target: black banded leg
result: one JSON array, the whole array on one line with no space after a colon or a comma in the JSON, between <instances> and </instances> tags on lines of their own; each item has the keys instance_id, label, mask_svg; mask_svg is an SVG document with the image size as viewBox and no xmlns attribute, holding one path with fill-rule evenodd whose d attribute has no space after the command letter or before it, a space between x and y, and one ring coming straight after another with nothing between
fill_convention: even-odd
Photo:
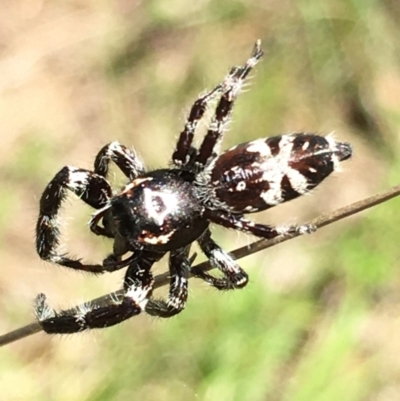
<instances>
[{"instance_id":1,"label":"black banded leg","mask_svg":"<svg viewBox=\"0 0 400 401\"><path fill-rule=\"evenodd\" d=\"M129 277L125 281L125 293L122 299L111 299L108 304L102 306L91 303L85 304L75 309L57 312L48 305L46 298L44 294L39 294L36 300L36 316L41 326L46 333L53 334L69 334L83 331L89 329L97 329L109 327L119 323L143 312L145 308L152 291L154 281L150 270L152 265L157 258L149 258L143 257L135 261L129 268Z\"/></svg>"},{"instance_id":2,"label":"black banded leg","mask_svg":"<svg viewBox=\"0 0 400 401\"><path fill-rule=\"evenodd\" d=\"M44 294L39 294L36 300L36 314L39 322L43 330L49 334L70 334L79 332L90 329L110 327L138 314L143 310L140 304L143 301L137 297L137 299L130 297L124 297L120 303L111 304L104 306L98 306L90 304L83 305L82 307L72 310L57 312L48 305L47 300Z\"/></svg>"},{"instance_id":3,"label":"black banded leg","mask_svg":"<svg viewBox=\"0 0 400 401\"><path fill-rule=\"evenodd\" d=\"M171 252L169 263L170 281L169 296L167 301L150 299L146 307L146 312L151 315L166 318L176 315L184 309L187 301L188 293L188 281L191 264L193 263L194 257L189 259L190 246Z\"/></svg>"},{"instance_id":4,"label":"black banded leg","mask_svg":"<svg viewBox=\"0 0 400 401\"><path fill-rule=\"evenodd\" d=\"M110 161L113 161L123 173L127 177L132 180L145 172L144 166L133 151L116 141L103 147L96 157L94 164L94 172L104 177L107 177Z\"/></svg>"},{"instance_id":5,"label":"black banded leg","mask_svg":"<svg viewBox=\"0 0 400 401\"><path fill-rule=\"evenodd\" d=\"M218 85L212 90L202 95L196 100L192 106L188 116L183 130L180 134L175 150L172 157L173 163L178 167L188 164L189 155L194 135L199 122L202 119L209 104L222 90L224 83Z\"/></svg>"},{"instance_id":6,"label":"black banded leg","mask_svg":"<svg viewBox=\"0 0 400 401\"><path fill-rule=\"evenodd\" d=\"M201 167L206 165L209 158L215 154L224 133L227 129L229 123L230 115L234 105L235 101L243 86L244 81L250 72L259 61L263 55L263 51L261 49L261 42L258 40L255 45L251 56L247 61L245 65L241 67L234 67L226 78L224 82L223 92L215 111L215 115L211 121L208 131L200 147L199 153L196 158L196 164Z\"/></svg>"},{"instance_id":7,"label":"black banded leg","mask_svg":"<svg viewBox=\"0 0 400 401\"><path fill-rule=\"evenodd\" d=\"M209 260L212 266L219 269L224 276L220 278L215 277L208 273L200 269L192 268L191 273L195 276L202 279L213 286L220 290L229 290L238 288L242 288L248 284L248 275L235 261L232 256L231 256L221 248L212 240L210 231L208 229L198 240L201 249Z\"/></svg>"},{"instance_id":8,"label":"black banded leg","mask_svg":"<svg viewBox=\"0 0 400 401\"><path fill-rule=\"evenodd\" d=\"M67 194L67 190L71 191L90 206L96 209L100 209L105 206L112 195L112 190L105 178L90 171L73 167L67 166L58 172L51 182L47 186L40 199L40 209L39 216L36 227L36 245L39 256L43 259L68 267L79 270L96 273L100 273L104 271L103 265L85 264L78 259L73 259L58 251L60 233L58 217L58 213Z\"/></svg>"},{"instance_id":9,"label":"black banded leg","mask_svg":"<svg viewBox=\"0 0 400 401\"><path fill-rule=\"evenodd\" d=\"M246 219L240 215L229 214L216 210L207 210L204 213L204 217L211 221L224 227L234 229L266 239L272 239L281 235L296 234L294 233L307 234L314 232L315 228L310 225L293 225L278 227L255 223L252 221Z\"/></svg>"}]
</instances>

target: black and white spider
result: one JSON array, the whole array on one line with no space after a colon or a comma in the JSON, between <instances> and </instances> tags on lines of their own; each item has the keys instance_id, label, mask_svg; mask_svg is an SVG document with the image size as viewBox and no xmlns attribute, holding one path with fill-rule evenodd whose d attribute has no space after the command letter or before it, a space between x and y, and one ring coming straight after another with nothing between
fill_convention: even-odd
<instances>
[{"instance_id":1,"label":"black and white spider","mask_svg":"<svg viewBox=\"0 0 400 401\"><path fill-rule=\"evenodd\" d=\"M248 276L228 253L219 247L211 237L209 225L213 223L260 237L270 239L283 234L295 232L309 232L312 228L308 226L275 227L255 223L244 218L243 214L258 212L295 198L312 190L337 168L340 162L349 158L352 152L350 144L335 142L333 138L306 133L297 133L256 140L241 144L219 155L218 151L236 99L247 76L263 54L258 40L251 55L243 66L233 67L223 81L212 90L201 95L192 106L172 156L172 167L147 172L135 153L117 142L113 142L102 148L95 159L93 171L67 166L60 170L47 186L40 200L40 211L36 229L37 239L37 251L41 258L73 269L94 273L110 272L128 266L124 281L124 297L112 300L106 305L89 304L73 310L57 312L48 305L44 294L39 294L36 300L36 313L43 330L48 333L73 333L88 329L110 327L144 311L154 316L169 317L181 312L187 301L189 272L221 290L241 288L247 284ZM113 252L100 264L88 264L59 252L59 229L58 214L68 190L96 210L90 222L90 228L93 233L113 239ZM170 287L168 301L152 299L153 276L151 271L153 264L169 252ZM190 246L196 240L209 262L222 273L220 279L200 270L191 269ZM197 150L192 144L194 133L210 102L219 97L218 104L203 141ZM129 180L126 186L114 193L107 179L110 161L114 162Z\"/></svg>"}]
</instances>

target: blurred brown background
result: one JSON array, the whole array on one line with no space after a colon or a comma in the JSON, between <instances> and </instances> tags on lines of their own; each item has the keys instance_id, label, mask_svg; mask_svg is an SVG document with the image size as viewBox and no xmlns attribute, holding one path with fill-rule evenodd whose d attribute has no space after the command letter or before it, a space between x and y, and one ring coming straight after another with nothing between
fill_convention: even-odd
<instances>
[{"instance_id":1,"label":"blurred brown background","mask_svg":"<svg viewBox=\"0 0 400 401\"><path fill-rule=\"evenodd\" d=\"M343 165L343 172L330 178L314 194L252 218L269 223L299 223L399 183L400 62L399 33L400 2L394 1L333 0L329 2L292 0L210 1L85 1L3 0L0 6L0 209L1 260L0 285L1 334L33 321L33 298L44 291L54 306L64 309L121 287L122 272L95 278L42 262L35 253L34 232L39 198L47 182L66 164L90 169L98 149L114 139L135 148L150 169L167 165L190 105L201 91L218 83L232 65L246 61L255 40L261 37L266 54L238 103L224 148L249 140L293 131L332 132L341 140L352 143L355 157ZM328 227L315 234L289 242L240 261L252 277L246 290L222 294L193 279L187 309L180 315L167 321L141 316L110 329L65 337L38 334L0 349L0 400L194 400L400 400L399 292L400 284L397 238L399 234L398 201L393 201ZM102 260L112 244L90 234L86 224L92 211L70 196L64 211L63 239L67 250L94 262ZM234 249L253 240L247 236L215 227L215 236L225 249ZM115 170L116 188L122 180ZM156 270L162 272L167 267L161 262Z\"/></svg>"}]
</instances>

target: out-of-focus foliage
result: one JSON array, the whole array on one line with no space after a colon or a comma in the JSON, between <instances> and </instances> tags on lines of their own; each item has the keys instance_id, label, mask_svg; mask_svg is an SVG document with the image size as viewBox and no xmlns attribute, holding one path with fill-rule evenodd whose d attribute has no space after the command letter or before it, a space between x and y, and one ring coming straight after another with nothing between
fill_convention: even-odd
<instances>
[{"instance_id":1,"label":"out-of-focus foliage","mask_svg":"<svg viewBox=\"0 0 400 401\"><path fill-rule=\"evenodd\" d=\"M257 38L261 38L266 55L240 99L224 147L244 141L291 131L335 132L336 137L354 144L354 159L345 163L343 172L330 179L311 195L252 218L269 223L303 222L312 217L360 199L400 181L400 27L400 3L396 0L345 0L155 1L33 0L19 1L3 0L0 7L0 255L2 268L0 275L0 330L2 334L32 321L32 300L38 292L45 292L56 306L65 308L121 287L122 272L95 278L42 263L34 252L34 229L40 193L55 173L67 164L89 168L97 151L106 143L117 139L139 151L149 167L166 166L188 109L200 91L216 84L233 65L244 62ZM313 235L291 241L241 261L252 277L246 290L222 294L192 279L188 308L180 315L167 321L141 316L107 330L66 337L49 337L41 333L1 349L0 366L1 400L105 401L110 400L252 400L292 401L369 400L389 401L400 399L400 327L399 200L395 200L326 228ZM63 240L72 253L100 262L110 248L110 242L90 236L86 223L91 211L74 198L66 204ZM228 250L250 242L249 237L215 228L215 238ZM122 182L116 171L116 182Z\"/></svg>"}]
</instances>

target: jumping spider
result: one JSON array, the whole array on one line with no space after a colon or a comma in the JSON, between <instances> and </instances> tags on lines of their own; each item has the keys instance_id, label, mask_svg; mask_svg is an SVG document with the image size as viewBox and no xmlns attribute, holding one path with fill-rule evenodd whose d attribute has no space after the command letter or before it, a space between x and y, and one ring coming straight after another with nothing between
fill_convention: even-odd
<instances>
[{"instance_id":1,"label":"jumping spider","mask_svg":"<svg viewBox=\"0 0 400 401\"><path fill-rule=\"evenodd\" d=\"M242 214L259 212L307 193L323 181L343 161L349 158L352 152L350 144L335 142L333 138L306 133L295 133L242 143L221 154L218 151L235 102L249 73L262 57L261 42L257 41L250 57L244 65L233 67L223 81L212 90L201 95L193 104L172 156L172 167L147 172L135 153L117 142L113 142L102 148L95 159L93 171L67 166L60 170L47 186L40 200L40 211L36 229L38 254L42 259L77 270L93 273L112 272L127 266L124 282L124 295L120 300L114 299L104 306L89 304L73 310L57 312L48 305L44 294L39 294L36 300L36 313L43 330L48 333L73 333L88 329L110 327L144 311L152 315L169 318L184 309L188 294L188 278L189 272L220 290L242 288L248 283L248 276L228 253L219 247L211 237L209 225L213 223L260 237L270 239L286 233L311 231L309 226L291 226L282 228L259 224L245 219ZM100 264L88 264L59 252L59 231L58 214L68 190L96 210L89 223L91 232L113 239L113 253ZM153 283L152 266L169 252L170 287L168 301L151 299ZM211 263L222 275L218 278L198 269L191 269L192 260L189 256L190 246L195 240ZM219 97L218 104L203 141L198 149L192 145L194 133L210 102ZM114 193L107 179L110 160L114 162L129 180L122 189ZM132 254L123 259L128 252Z\"/></svg>"}]
</instances>

